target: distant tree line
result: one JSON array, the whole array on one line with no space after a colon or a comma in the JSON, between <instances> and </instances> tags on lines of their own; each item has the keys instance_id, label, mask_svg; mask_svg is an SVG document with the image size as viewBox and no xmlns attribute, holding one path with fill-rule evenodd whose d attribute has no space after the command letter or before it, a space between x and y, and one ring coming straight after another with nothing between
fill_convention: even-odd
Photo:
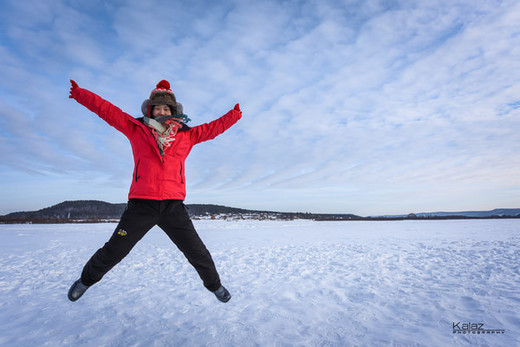
<instances>
[{"instance_id":1,"label":"distant tree line","mask_svg":"<svg viewBox=\"0 0 520 347\"><path fill-rule=\"evenodd\" d=\"M503 209L484 212L469 212L465 215L453 213L441 215L412 213L402 216L387 216L363 217L352 214L319 214L313 213L262 211L250 210L210 204L187 204L187 210L191 217L196 219L220 216L220 219L266 219L287 220L302 219L322 221L363 221L417 220L477 219L493 219L520 218L520 209ZM0 217L0 223L84 223L107 222L117 222L126 207L126 203L111 203L95 200L76 200L74 201L65 201L56 205L36 211L24 212L16 212Z\"/></svg>"}]
</instances>

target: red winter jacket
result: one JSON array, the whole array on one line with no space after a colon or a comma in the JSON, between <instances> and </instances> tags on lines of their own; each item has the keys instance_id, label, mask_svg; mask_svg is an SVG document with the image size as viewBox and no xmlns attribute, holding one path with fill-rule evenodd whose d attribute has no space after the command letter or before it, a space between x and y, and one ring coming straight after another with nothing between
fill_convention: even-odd
<instances>
[{"instance_id":1,"label":"red winter jacket","mask_svg":"<svg viewBox=\"0 0 520 347\"><path fill-rule=\"evenodd\" d=\"M225 131L237 122L241 117L241 112L233 109L223 116L211 122L179 131L170 146L165 149L165 154L161 156L158 146L150 128L135 118L90 91L80 88L74 88L71 95L75 100L99 116L126 136L131 143L134 159L134 169L132 182L129 193L128 198L135 198L159 200L173 199L184 200L186 195L185 180L185 160L195 144L212 139Z\"/></svg>"}]
</instances>

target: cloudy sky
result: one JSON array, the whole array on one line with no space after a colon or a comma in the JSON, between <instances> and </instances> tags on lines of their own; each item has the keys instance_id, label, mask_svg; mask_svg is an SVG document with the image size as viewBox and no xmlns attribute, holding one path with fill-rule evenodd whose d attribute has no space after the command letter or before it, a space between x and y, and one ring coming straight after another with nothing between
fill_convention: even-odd
<instances>
[{"instance_id":1,"label":"cloudy sky","mask_svg":"<svg viewBox=\"0 0 520 347\"><path fill-rule=\"evenodd\" d=\"M0 214L23 210L35 210L67 200L92 199L125 203L133 169L130 145L125 137L75 101L68 99L69 78L139 118L141 104L160 79L167 79L194 125L212 121L240 102L244 117L224 135L195 147L187 161L188 203L211 203L246 208L288 211L350 213L370 215L434 211L485 210L520 206L520 5L519 1L479 0L414 1L364 0L261 1L71 0L3 0L0 4Z\"/></svg>"}]
</instances>

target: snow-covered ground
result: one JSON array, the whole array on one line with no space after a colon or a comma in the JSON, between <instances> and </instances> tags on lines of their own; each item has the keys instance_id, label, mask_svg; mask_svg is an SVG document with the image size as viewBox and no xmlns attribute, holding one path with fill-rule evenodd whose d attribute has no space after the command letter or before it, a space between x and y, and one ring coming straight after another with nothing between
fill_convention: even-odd
<instances>
[{"instance_id":1,"label":"snow-covered ground","mask_svg":"<svg viewBox=\"0 0 520 347\"><path fill-rule=\"evenodd\" d=\"M212 253L223 282L234 296L228 304L221 303L203 287L196 273L159 228L152 229L130 254L77 302L69 302L66 295L70 285L78 277L84 263L110 236L115 224L39 225L0 225L0 346L367 346L400 345L449 346L455 345L520 346L520 220L452 220L448 221L345 222L281 221L194 221L199 233ZM482 325L482 329L505 329L504 334L453 334L454 325L463 329L468 322Z\"/></svg>"}]
</instances>

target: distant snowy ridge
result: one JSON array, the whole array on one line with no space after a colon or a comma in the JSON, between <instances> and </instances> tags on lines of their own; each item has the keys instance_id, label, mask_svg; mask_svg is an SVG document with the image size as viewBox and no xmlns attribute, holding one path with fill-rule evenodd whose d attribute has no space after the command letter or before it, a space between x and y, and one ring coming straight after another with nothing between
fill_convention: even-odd
<instances>
[{"instance_id":1,"label":"distant snowy ridge","mask_svg":"<svg viewBox=\"0 0 520 347\"><path fill-rule=\"evenodd\" d=\"M472 211L450 212L429 212L413 213L406 215L392 215L378 216L384 218L405 218L403 217L412 218L420 218L443 217L455 217L459 216L461 217L478 218L501 217L520 217L520 209L516 208L517 209L512 208L508 209L496 209L489 211Z\"/></svg>"},{"instance_id":2,"label":"distant snowy ridge","mask_svg":"<svg viewBox=\"0 0 520 347\"><path fill-rule=\"evenodd\" d=\"M420 213L416 215L425 217L432 216L448 216L461 215L469 217L481 217L504 216L516 216L520 215L520 209L496 209L489 211L476 211L454 212L444 212L424 213Z\"/></svg>"}]
</instances>

